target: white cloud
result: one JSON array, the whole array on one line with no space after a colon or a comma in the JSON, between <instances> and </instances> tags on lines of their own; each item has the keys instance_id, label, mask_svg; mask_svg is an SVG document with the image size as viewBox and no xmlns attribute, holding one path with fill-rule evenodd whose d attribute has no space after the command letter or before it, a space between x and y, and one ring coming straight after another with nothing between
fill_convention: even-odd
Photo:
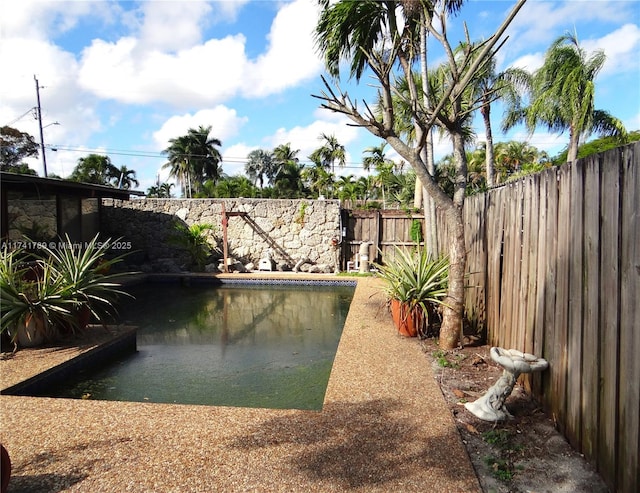
<instances>
[{"instance_id":1,"label":"white cloud","mask_svg":"<svg viewBox=\"0 0 640 493\"><path fill-rule=\"evenodd\" d=\"M147 50L166 50L171 52L189 48L201 42L201 29L205 20L212 10L211 4L200 1L191 1L187 2L143 2L142 9L144 20L140 30L140 44Z\"/></svg>"},{"instance_id":2,"label":"white cloud","mask_svg":"<svg viewBox=\"0 0 640 493\"><path fill-rule=\"evenodd\" d=\"M543 65L544 61L544 53L535 53L533 54L527 54L517 59L511 63L510 67L515 68L519 68L527 71L531 73L537 70Z\"/></svg>"},{"instance_id":3,"label":"white cloud","mask_svg":"<svg viewBox=\"0 0 640 493\"><path fill-rule=\"evenodd\" d=\"M282 7L273 21L268 38L269 42L267 52L259 57L255 62L250 63L244 83L244 94L251 97L260 97L279 92L289 87L295 86L301 82L317 75L321 72L323 67L322 60L316 52L313 38L313 34L318 16L318 6L310 0L297 0Z\"/></svg>"},{"instance_id":4,"label":"white cloud","mask_svg":"<svg viewBox=\"0 0 640 493\"><path fill-rule=\"evenodd\" d=\"M640 60L637 55L640 50L640 27L633 24L627 24L614 31L596 40L589 40L581 41L581 45L589 54L596 50L603 50L606 56L606 61L602 71L602 75L631 71L637 74L640 67Z\"/></svg>"},{"instance_id":5,"label":"white cloud","mask_svg":"<svg viewBox=\"0 0 640 493\"><path fill-rule=\"evenodd\" d=\"M155 50L147 52L138 48L138 40L131 37L121 38L115 44L97 39L83 52L79 83L86 89L101 97L128 103L142 104L157 101L163 101L177 107L188 107L200 104L215 104L231 97L236 93L238 81L243 77L245 60L244 55L244 36L236 35L217 40L210 40L203 44L171 54Z\"/></svg>"},{"instance_id":6,"label":"white cloud","mask_svg":"<svg viewBox=\"0 0 640 493\"><path fill-rule=\"evenodd\" d=\"M15 37L27 37L41 40L64 33L74 28L83 17L90 16L94 19L99 19L105 22L109 22L122 13L121 7L115 2L94 2L82 1L62 2L56 1L48 2L40 0L22 0L18 2L10 2L6 1L2 3L2 16L0 16L0 31L4 39Z\"/></svg>"},{"instance_id":7,"label":"white cloud","mask_svg":"<svg viewBox=\"0 0 640 493\"><path fill-rule=\"evenodd\" d=\"M298 157L302 160L306 160L311 153L318 148L324 145L324 141L320 138L322 134L331 135L335 136L339 143L347 147L357 139L360 131L354 127L346 125L347 121L343 116L338 120L331 121L331 119L317 120L306 126L297 126L290 129L280 128L269 139L272 147L287 143L291 144L292 149L299 149ZM348 155L347 160L352 160Z\"/></svg>"},{"instance_id":8,"label":"white cloud","mask_svg":"<svg viewBox=\"0 0 640 493\"><path fill-rule=\"evenodd\" d=\"M196 128L200 126L211 126L212 128L210 136L219 139L224 146L225 140L234 136L238 133L240 128L249 120L245 117L239 117L234 110L221 105L211 109L201 110L194 114L186 114L179 116L173 116L164 122L160 129L153 133L153 138L159 149L165 149L169 144L169 139L177 137L186 134L190 128Z\"/></svg>"},{"instance_id":9,"label":"white cloud","mask_svg":"<svg viewBox=\"0 0 640 493\"><path fill-rule=\"evenodd\" d=\"M80 85L100 97L127 103L142 104L158 101L180 108L191 108L206 104L216 104L230 99L240 92L251 97L262 97L279 92L317 75L322 70L322 64L314 49L312 33L317 17L317 5L310 0L297 0L282 7L274 19L268 38L269 43L266 52L254 61L246 59L246 38L242 33L200 42L202 25L206 22L211 6L198 2L165 3L147 2L139 34L122 37L114 42L96 38L81 54Z\"/></svg>"}]
</instances>

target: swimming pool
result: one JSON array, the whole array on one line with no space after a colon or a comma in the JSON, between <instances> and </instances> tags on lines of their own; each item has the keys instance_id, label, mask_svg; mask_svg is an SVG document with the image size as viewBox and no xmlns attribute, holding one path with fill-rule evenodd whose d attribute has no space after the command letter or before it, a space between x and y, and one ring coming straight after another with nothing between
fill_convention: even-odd
<instances>
[{"instance_id":1,"label":"swimming pool","mask_svg":"<svg viewBox=\"0 0 640 493\"><path fill-rule=\"evenodd\" d=\"M139 327L137 338L138 352L98 370L86 371L46 392L47 396L128 401L274 408L321 409L331 368L354 290L355 283L324 285L281 284L275 285L235 283L216 286L199 283L189 286L173 282L144 284L130 288L136 299L121 309L122 321Z\"/></svg>"}]
</instances>

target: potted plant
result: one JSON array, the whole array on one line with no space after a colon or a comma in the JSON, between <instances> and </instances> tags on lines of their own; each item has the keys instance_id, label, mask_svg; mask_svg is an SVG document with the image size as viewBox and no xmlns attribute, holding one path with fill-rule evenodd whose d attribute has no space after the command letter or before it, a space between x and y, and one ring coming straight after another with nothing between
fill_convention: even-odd
<instances>
[{"instance_id":1,"label":"potted plant","mask_svg":"<svg viewBox=\"0 0 640 493\"><path fill-rule=\"evenodd\" d=\"M70 316L73 305L72 300L64 296L64 290L62 284L48 264L39 259L25 261L28 257L23 249L11 250L3 246L0 270L0 295L1 331L8 334L14 346L34 346L42 344L49 336L53 326L63 322Z\"/></svg>"},{"instance_id":2,"label":"potted plant","mask_svg":"<svg viewBox=\"0 0 640 493\"><path fill-rule=\"evenodd\" d=\"M47 261L64 287L64 296L72 300L73 304L70 330L84 329L92 317L99 321L103 321L116 315L115 304L119 296L131 296L120 289L121 284L115 281L132 273L126 272L111 272L114 265L122 261L125 255L121 255L108 258L108 254L113 244L120 244L120 238L112 242L110 238L102 243L96 235L90 242L79 248L72 244L67 236L59 249L55 250L45 247L43 250L47 257Z\"/></svg>"},{"instance_id":3,"label":"potted plant","mask_svg":"<svg viewBox=\"0 0 640 493\"><path fill-rule=\"evenodd\" d=\"M68 237L59 243L57 250L44 244L41 252L30 254L21 249L10 250L6 244L1 250L0 275L0 331L9 335L15 350L18 346L37 346L49 339L84 328L92 315L99 321L104 321L106 317L115 313L115 302L119 295L128 295L119 289L120 285L113 280L128 273L105 274L111 266L122 260L123 255L107 259L106 255L111 246L110 240L99 242L97 236L81 248L72 244Z\"/></svg>"},{"instance_id":4,"label":"potted plant","mask_svg":"<svg viewBox=\"0 0 640 493\"><path fill-rule=\"evenodd\" d=\"M447 283L449 264L447 256L434 259L421 247L409 250L396 247L394 257L386 257L381 265L377 266L379 275L385 282L385 292L387 296L392 317L400 333L405 336L414 337L418 335L425 336L429 327L435 322L437 305L442 304L447 292Z\"/></svg>"}]
</instances>

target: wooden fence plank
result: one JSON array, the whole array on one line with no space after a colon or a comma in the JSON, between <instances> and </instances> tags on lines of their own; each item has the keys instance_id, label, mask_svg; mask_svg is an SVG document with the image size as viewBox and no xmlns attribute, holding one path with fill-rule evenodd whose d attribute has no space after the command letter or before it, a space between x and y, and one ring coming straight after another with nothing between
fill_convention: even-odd
<instances>
[{"instance_id":1,"label":"wooden fence plank","mask_svg":"<svg viewBox=\"0 0 640 493\"><path fill-rule=\"evenodd\" d=\"M583 263L583 282L582 289L583 309L582 374L581 417L581 445L579 449L597 465L598 430L600 393L599 358L601 337L599 320L600 306L600 272L599 268L600 248L600 204L601 200L600 191L600 159L598 155L589 157L585 161L585 178L584 193L586 202L584 210Z\"/></svg>"},{"instance_id":2,"label":"wooden fence plank","mask_svg":"<svg viewBox=\"0 0 640 493\"><path fill-rule=\"evenodd\" d=\"M544 372L543 389L545 407L551 411L554 420L558 420L557 411L558 396L552 383L557 379L553 379L554 374L560 373L562 369L557 355L558 349L555 345L556 339L553 335L557 329L555 317L557 277L556 279L557 265L556 258L557 252L558 196L557 169L550 169L545 174L545 179L547 186L547 211L545 229L545 235L547 243L547 248L545 258L545 274L543 290L545 299L544 304L544 329L550 336L544 338L544 356L550 364L549 370Z\"/></svg>"},{"instance_id":3,"label":"wooden fence plank","mask_svg":"<svg viewBox=\"0 0 640 493\"><path fill-rule=\"evenodd\" d=\"M552 408L557 417L557 422L562 432L566 430L566 391L568 370L567 351L568 327L569 293L570 231L570 185L573 166L565 165L560 168L558 176L558 213L556 263L556 288L555 313L555 324L553 334L555 352L552 376L552 384L554 391Z\"/></svg>"},{"instance_id":4,"label":"wooden fence plank","mask_svg":"<svg viewBox=\"0 0 640 493\"><path fill-rule=\"evenodd\" d=\"M572 168L570 183L569 248L568 309L568 321L567 362L568 366L566 391L567 399L567 414L565 435L574 448L580 447L582 368L582 308L583 302L582 298L583 248L584 190L584 161L578 161Z\"/></svg>"},{"instance_id":5,"label":"wooden fence plank","mask_svg":"<svg viewBox=\"0 0 640 493\"><path fill-rule=\"evenodd\" d=\"M549 195L548 193L549 183L549 177L552 172L546 172L539 175L539 181L540 187L538 195L539 199L539 214L538 231L536 273L535 324L533 337L534 347L533 353L539 356L547 357L545 350L546 343L545 342L545 312L546 314L545 305L546 293L545 289L546 269L549 241L547 238L547 230L546 226L547 222ZM534 375L532 381L532 389L537 396L541 396L543 392L543 385L546 380L546 374L550 373L546 371L545 372Z\"/></svg>"},{"instance_id":6,"label":"wooden fence plank","mask_svg":"<svg viewBox=\"0 0 640 493\"><path fill-rule=\"evenodd\" d=\"M540 174L530 176L527 180L528 208L525 210L526 214L523 240L524 246L527 250L526 259L522 264L522 269L527 269L526 298L524 325L521 329L524 333L524 352L536 354L534 340L536 325L537 299L537 277L538 243L540 204L539 190L540 186ZM537 374L528 376L523 382L526 390L530 393L534 387L534 380L539 379L541 375Z\"/></svg>"},{"instance_id":7,"label":"wooden fence plank","mask_svg":"<svg viewBox=\"0 0 640 493\"><path fill-rule=\"evenodd\" d=\"M480 194L467 198L465 204L465 221L466 227L465 238L468 254L467 270L468 276L467 283L468 287L465 297L465 309L467 318L476 335L482 336L485 332L486 322L486 296L485 292L487 271L486 246L486 233L485 224L486 212L485 208L486 200L486 194Z\"/></svg>"},{"instance_id":8,"label":"wooden fence plank","mask_svg":"<svg viewBox=\"0 0 640 493\"><path fill-rule=\"evenodd\" d=\"M640 356L640 259L640 170L635 161L640 152L640 143L625 152L623 163L623 181L622 188L623 196L621 224L623 233L621 245L621 256L620 344L619 365L620 370L619 383L619 413L617 481L618 491L630 493L640 491Z\"/></svg>"},{"instance_id":9,"label":"wooden fence plank","mask_svg":"<svg viewBox=\"0 0 640 493\"><path fill-rule=\"evenodd\" d=\"M504 231L503 227L504 221L504 202L501 200L504 195L504 189L502 188L497 190L493 195L494 200L490 202L487 222L490 226L491 232L488 238L488 243L487 248L490 253L488 260L488 276L489 290L491 294L491 303L488 304L488 315L487 319L490 342L491 345L495 345L501 340L500 323L500 291L502 271L503 243Z\"/></svg>"},{"instance_id":10,"label":"wooden fence plank","mask_svg":"<svg viewBox=\"0 0 640 493\"><path fill-rule=\"evenodd\" d=\"M526 289L527 272L522 268L523 256L523 251L524 229L523 218L524 202L526 198L524 180L520 180L516 182L515 194L516 206L513 228L515 244L513 245L514 249L513 270L514 275L513 280L513 297L515 300L515 309L513 312L512 322L513 326L509 329L513 334L511 341L511 347L520 351L524 351L524 334L522 330L524 323L524 317L527 300Z\"/></svg>"},{"instance_id":11,"label":"wooden fence plank","mask_svg":"<svg viewBox=\"0 0 640 493\"><path fill-rule=\"evenodd\" d=\"M527 264L522 267L528 269L526 294L527 292L527 306L524 331L525 331L525 351L531 353L535 354L534 339L534 335L536 323L537 275L538 241L540 206L539 186L540 187L539 173L530 177L528 181L529 207L525 225L526 231L526 236L523 240L527 249Z\"/></svg>"},{"instance_id":12,"label":"wooden fence plank","mask_svg":"<svg viewBox=\"0 0 640 493\"><path fill-rule=\"evenodd\" d=\"M502 240L500 264L500 275L499 298L500 302L499 313L499 318L497 322L499 329L499 338L505 348L511 348L511 337L510 322L509 318L512 313L512 306L515 301L513 296L505 296L504 293L513 293L513 274L512 270L513 254L513 221L512 186L508 185L502 188L502 199L503 205L502 210Z\"/></svg>"},{"instance_id":13,"label":"wooden fence plank","mask_svg":"<svg viewBox=\"0 0 640 493\"><path fill-rule=\"evenodd\" d=\"M601 225L602 229L601 255L600 259L601 287L600 300L602 300L600 323L601 328L600 361L602 368L600 376L602 396L600 407L598 465L610 488L615 491L616 465L616 442L617 434L616 419L618 412L618 367L619 345L619 265L620 185L619 181L620 167L615 153L603 155L602 182Z\"/></svg>"}]
</instances>

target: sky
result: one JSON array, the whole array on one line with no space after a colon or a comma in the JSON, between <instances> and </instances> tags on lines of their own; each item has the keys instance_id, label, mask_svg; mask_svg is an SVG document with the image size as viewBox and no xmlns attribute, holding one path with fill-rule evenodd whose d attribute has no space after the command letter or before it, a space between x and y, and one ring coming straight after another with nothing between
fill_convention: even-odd
<instances>
[{"instance_id":1,"label":"sky","mask_svg":"<svg viewBox=\"0 0 640 493\"><path fill-rule=\"evenodd\" d=\"M91 153L108 155L114 165L136 170L140 191L168 178L163 151L169 140L201 125L212 127L211 136L221 140L222 170L228 176L243 174L247 154L256 148L270 150L288 142L305 164L309 155L322 144L321 134L334 135L347 151L347 164L340 174L363 176L362 161L363 151L382 142L363 129L350 126L345 117L320 108L317 96L323 89L324 66L314 44L313 34L319 10L316 0L112 1L22 1L0 3L0 126L8 125L32 135L39 144L38 122L34 115L38 81L48 173L67 177L81 158ZM555 39L568 32L576 33L586 52L604 50L607 60L596 80L595 108L605 110L622 120L628 130L640 130L640 1L579 0L559 1L529 0L508 29L508 39L497 55L498 72L514 65L532 72L543 64L544 53ZM506 0L468 0L459 16L449 21L450 38L454 46L462 35L461 20L466 21L471 40L485 39L494 32L516 1ZM504 136L499 129L503 108L498 104L491 110L495 141L524 140L554 156L568 144L568 134L549 134L542 127L532 135L519 126ZM375 88L365 75L357 85L344 71L340 87L357 100L375 101ZM436 160L451 152L451 144L445 140L436 140ZM430 65L443 62L441 51L430 45ZM477 142L484 141L484 129L480 118L474 124ZM27 159L27 163L43 177L42 159ZM386 155L400 163L397 154L387 146Z\"/></svg>"}]
</instances>

